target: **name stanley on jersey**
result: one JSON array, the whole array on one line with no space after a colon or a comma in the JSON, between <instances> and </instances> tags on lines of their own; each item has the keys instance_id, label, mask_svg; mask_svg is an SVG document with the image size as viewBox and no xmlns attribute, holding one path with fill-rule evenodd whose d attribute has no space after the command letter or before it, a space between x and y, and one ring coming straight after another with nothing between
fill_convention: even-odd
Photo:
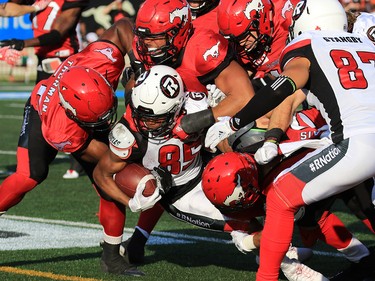
<instances>
[{"instance_id":1,"label":"name stanley on jersey","mask_svg":"<svg viewBox=\"0 0 375 281\"><path fill-rule=\"evenodd\" d=\"M345 37L323 37L324 40L328 42L335 42L356 43L363 43L359 37L347 36Z\"/></svg>"}]
</instances>

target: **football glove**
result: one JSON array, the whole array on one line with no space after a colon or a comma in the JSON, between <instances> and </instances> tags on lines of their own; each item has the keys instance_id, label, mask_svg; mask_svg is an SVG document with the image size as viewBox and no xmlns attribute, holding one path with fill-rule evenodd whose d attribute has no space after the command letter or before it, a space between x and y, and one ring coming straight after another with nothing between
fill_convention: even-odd
<instances>
[{"instance_id":1,"label":"football glove","mask_svg":"<svg viewBox=\"0 0 375 281\"><path fill-rule=\"evenodd\" d=\"M134 78L134 71L132 67L125 67L121 80L121 83L123 86L125 88L127 84L130 80Z\"/></svg>"},{"instance_id":2,"label":"football glove","mask_svg":"<svg viewBox=\"0 0 375 281\"><path fill-rule=\"evenodd\" d=\"M233 242L239 251L245 254L250 253L251 251L256 249L256 247L253 242L253 235L240 231L233 231L231 232L232 240Z\"/></svg>"},{"instance_id":3,"label":"football glove","mask_svg":"<svg viewBox=\"0 0 375 281\"><path fill-rule=\"evenodd\" d=\"M8 46L12 49L15 49L20 51L23 50L24 46L24 40L15 39L12 39L8 40L0 40L0 47L3 47Z\"/></svg>"},{"instance_id":4,"label":"football glove","mask_svg":"<svg viewBox=\"0 0 375 281\"><path fill-rule=\"evenodd\" d=\"M135 193L133 197L129 201L128 206L132 212L135 212L144 211L153 207L161 198L159 188L155 188L155 189L154 193L150 196L147 197L143 196L143 192L146 186L147 179L146 181L141 181L139 182Z\"/></svg>"},{"instance_id":5,"label":"football glove","mask_svg":"<svg viewBox=\"0 0 375 281\"><path fill-rule=\"evenodd\" d=\"M264 142L263 146L259 148L256 152L254 156L255 159L258 164L263 165L268 163L275 158L278 154L278 144L274 142L270 142L266 141L267 142Z\"/></svg>"},{"instance_id":6,"label":"football glove","mask_svg":"<svg viewBox=\"0 0 375 281\"><path fill-rule=\"evenodd\" d=\"M11 50L9 46L5 47L0 48L0 60L4 61L10 65L14 66L15 65L16 65L18 59L20 58L21 54L19 51L12 49Z\"/></svg>"},{"instance_id":7,"label":"football glove","mask_svg":"<svg viewBox=\"0 0 375 281\"><path fill-rule=\"evenodd\" d=\"M226 96L215 84L209 84L205 87L207 88L208 96L207 100L208 104L210 107L214 107L218 105Z\"/></svg>"},{"instance_id":8,"label":"football glove","mask_svg":"<svg viewBox=\"0 0 375 281\"><path fill-rule=\"evenodd\" d=\"M172 186L172 176L170 172L164 167L162 167L158 166L160 167L155 167L153 171L151 171L151 172L155 178L157 183L157 187L159 190L161 195L168 193Z\"/></svg>"},{"instance_id":9,"label":"football glove","mask_svg":"<svg viewBox=\"0 0 375 281\"><path fill-rule=\"evenodd\" d=\"M227 116L223 117L218 117L218 122L213 125L208 129L205 140L205 147L209 148L212 152L216 152L216 147L220 142L236 132L236 130L232 127L231 122L231 117Z\"/></svg>"}]
</instances>

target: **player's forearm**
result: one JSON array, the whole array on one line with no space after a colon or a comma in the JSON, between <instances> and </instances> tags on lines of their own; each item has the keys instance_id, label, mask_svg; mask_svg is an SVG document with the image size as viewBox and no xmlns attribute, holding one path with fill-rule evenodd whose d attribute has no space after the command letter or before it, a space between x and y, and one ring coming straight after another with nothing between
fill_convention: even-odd
<instances>
[{"instance_id":1,"label":"player's forearm","mask_svg":"<svg viewBox=\"0 0 375 281\"><path fill-rule=\"evenodd\" d=\"M244 108L239 111L233 118L232 126L236 129L240 129L268 112L273 109L277 106L286 98L294 93L296 89L296 86L293 80L288 77L280 76L271 85L267 85L257 92L257 94L246 104Z\"/></svg>"},{"instance_id":2,"label":"player's forearm","mask_svg":"<svg viewBox=\"0 0 375 281\"><path fill-rule=\"evenodd\" d=\"M16 17L21 16L26 14L35 12L35 7L26 5L17 5L19 4L8 2L10 3L3 3L7 5L4 5L2 9L0 6L0 16L7 17Z\"/></svg>"}]
</instances>

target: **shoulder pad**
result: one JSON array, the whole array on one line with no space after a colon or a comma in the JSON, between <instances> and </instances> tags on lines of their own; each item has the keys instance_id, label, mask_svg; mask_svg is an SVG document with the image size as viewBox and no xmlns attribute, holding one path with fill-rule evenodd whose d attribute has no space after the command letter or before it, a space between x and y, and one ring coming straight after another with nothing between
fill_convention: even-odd
<instances>
[{"instance_id":1,"label":"shoulder pad","mask_svg":"<svg viewBox=\"0 0 375 281\"><path fill-rule=\"evenodd\" d=\"M228 51L228 42L222 35L215 33L210 30L203 32L202 37L197 38L195 49L197 54L196 53L195 59L196 69L199 69L199 76L204 75L214 70L223 62L227 55Z\"/></svg>"},{"instance_id":2,"label":"shoulder pad","mask_svg":"<svg viewBox=\"0 0 375 281\"><path fill-rule=\"evenodd\" d=\"M132 150L136 143L135 138L131 131L123 124L118 122L110 132L109 135L109 146L111 151L116 155L122 159L127 159L131 154Z\"/></svg>"}]
</instances>

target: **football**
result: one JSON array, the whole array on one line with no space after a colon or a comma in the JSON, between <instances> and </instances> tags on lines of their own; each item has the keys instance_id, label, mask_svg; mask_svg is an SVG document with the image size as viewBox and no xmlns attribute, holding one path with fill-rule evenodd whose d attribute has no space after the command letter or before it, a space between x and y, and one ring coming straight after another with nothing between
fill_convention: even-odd
<instances>
[{"instance_id":1,"label":"football","mask_svg":"<svg viewBox=\"0 0 375 281\"><path fill-rule=\"evenodd\" d=\"M151 173L148 169L141 165L137 163L133 163L125 165L124 169L114 175L114 179L117 185L125 194L131 198L133 197L136 191L139 182L145 177L151 175ZM156 181L154 178L147 180L145 188L143 192L143 196L147 197L153 194L157 185L156 186Z\"/></svg>"}]
</instances>

